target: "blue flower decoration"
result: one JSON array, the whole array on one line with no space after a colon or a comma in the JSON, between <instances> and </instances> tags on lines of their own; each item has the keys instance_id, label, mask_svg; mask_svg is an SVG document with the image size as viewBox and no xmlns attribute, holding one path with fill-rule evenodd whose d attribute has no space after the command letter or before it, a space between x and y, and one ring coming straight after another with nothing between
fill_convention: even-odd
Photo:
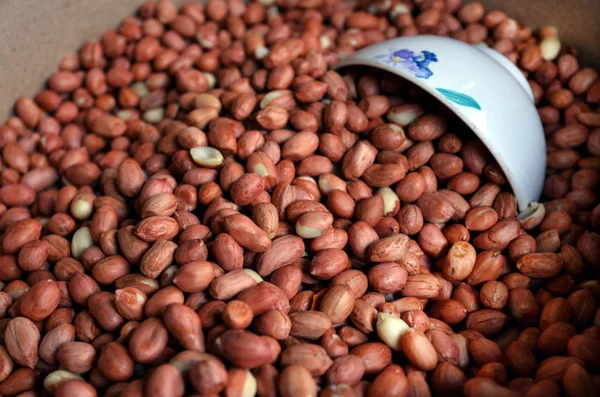
<instances>
[{"instance_id":1,"label":"blue flower decoration","mask_svg":"<svg viewBox=\"0 0 600 397\"><path fill-rule=\"evenodd\" d=\"M406 70L418 78L427 79L433 75L433 73L429 68L429 64L433 62L439 62L435 54L429 51L424 51L416 53L412 50L404 49L399 50L391 49L390 48L389 53L375 56L374 59L384 62L393 66L399 66Z\"/></svg>"}]
</instances>

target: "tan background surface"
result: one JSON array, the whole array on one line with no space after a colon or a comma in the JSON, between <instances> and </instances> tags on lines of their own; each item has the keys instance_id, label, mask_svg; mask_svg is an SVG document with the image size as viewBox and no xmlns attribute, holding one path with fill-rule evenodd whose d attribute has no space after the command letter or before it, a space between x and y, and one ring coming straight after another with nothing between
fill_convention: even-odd
<instances>
[{"instance_id":1,"label":"tan background surface","mask_svg":"<svg viewBox=\"0 0 600 397\"><path fill-rule=\"evenodd\" d=\"M0 26L0 121L10 114L14 100L21 95L33 95L56 67L61 57L75 52L84 41L98 37L107 29L116 27L120 19L133 13L136 7L143 0L0 0L0 15L2 19ZM600 0L481 0L490 8L502 9L521 22L534 27L551 24L558 27L562 41L577 48L583 56L584 62L600 67Z\"/></svg>"}]
</instances>

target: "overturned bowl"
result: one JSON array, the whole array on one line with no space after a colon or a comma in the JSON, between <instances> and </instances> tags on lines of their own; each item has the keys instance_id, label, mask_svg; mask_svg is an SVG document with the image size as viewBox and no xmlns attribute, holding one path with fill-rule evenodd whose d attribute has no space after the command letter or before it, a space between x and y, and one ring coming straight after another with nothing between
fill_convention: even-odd
<instances>
[{"instance_id":1,"label":"overturned bowl","mask_svg":"<svg viewBox=\"0 0 600 397\"><path fill-rule=\"evenodd\" d=\"M436 98L460 118L478 137L488 149L504 172L513 190L520 210L525 209L530 202L538 201L543 188L546 165L545 136L529 84L519 69L501 54L485 46L474 46L449 38L433 36L414 36L397 38L364 48L338 64L337 68L362 65L385 70L402 77L418 86Z\"/></svg>"}]
</instances>

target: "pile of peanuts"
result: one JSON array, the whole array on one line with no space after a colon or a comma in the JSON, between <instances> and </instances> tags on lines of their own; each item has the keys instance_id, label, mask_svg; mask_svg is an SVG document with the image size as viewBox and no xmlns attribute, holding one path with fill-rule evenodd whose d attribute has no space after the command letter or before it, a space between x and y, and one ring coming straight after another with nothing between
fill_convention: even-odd
<instances>
[{"instance_id":1,"label":"pile of peanuts","mask_svg":"<svg viewBox=\"0 0 600 397\"><path fill-rule=\"evenodd\" d=\"M15 115L0 127L0 396L170 396L282 397L593 396L600 393L600 250L598 190L600 175L600 83L597 70L579 66L576 50L562 46L555 28L545 27L533 33L499 10L486 12L480 2L462 4L461 0L251 0L211 0L177 6L170 0L143 3L137 14L61 61L42 92L16 100ZM394 76L367 69L332 71L336 63L360 48L392 37L432 33L493 47L519 66L531 84L546 134L548 171L542 201L519 213L507 179L485 147L452 114L424 92Z\"/></svg>"}]
</instances>

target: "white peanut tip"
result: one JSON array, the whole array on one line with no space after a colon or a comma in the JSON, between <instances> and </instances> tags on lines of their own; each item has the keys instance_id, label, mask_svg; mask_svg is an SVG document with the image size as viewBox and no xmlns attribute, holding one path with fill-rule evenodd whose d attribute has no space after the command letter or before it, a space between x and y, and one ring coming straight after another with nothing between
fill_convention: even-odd
<instances>
[{"instance_id":1,"label":"white peanut tip","mask_svg":"<svg viewBox=\"0 0 600 397\"><path fill-rule=\"evenodd\" d=\"M241 397L253 397L256 395L257 391L257 383L255 378L250 371L246 370L246 374L244 382L242 389Z\"/></svg>"},{"instance_id":2,"label":"white peanut tip","mask_svg":"<svg viewBox=\"0 0 600 397\"><path fill-rule=\"evenodd\" d=\"M243 269L243 271L255 280L257 284L263 281L262 277L255 271L251 269L246 269Z\"/></svg>"},{"instance_id":3,"label":"white peanut tip","mask_svg":"<svg viewBox=\"0 0 600 397\"><path fill-rule=\"evenodd\" d=\"M377 316L376 327L377 333L380 339L391 348L398 351L402 350L402 336L411 328L403 320L390 314L381 312Z\"/></svg>"},{"instance_id":4,"label":"white peanut tip","mask_svg":"<svg viewBox=\"0 0 600 397\"><path fill-rule=\"evenodd\" d=\"M542 222L544 218L546 213L543 203L531 202L527 208L523 211L517 215L516 219L520 222L521 226L526 230L530 230L538 226Z\"/></svg>"},{"instance_id":5,"label":"white peanut tip","mask_svg":"<svg viewBox=\"0 0 600 397\"><path fill-rule=\"evenodd\" d=\"M92 204L88 201L80 198L72 205L71 212L74 218L78 220L85 220L89 218L92 214Z\"/></svg>"},{"instance_id":6,"label":"white peanut tip","mask_svg":"<svg viewBox=\"0 0 600 397\"><path fill-rule=\"evenodd\" d=\"M544 60L549 61L556 59L560 52L561 48L561 44L560 40L556 37L548 37L544 38L540 44L540 49Z\"/></svg>"},{"instance_id":7,"label":"white peanut tip","mask_svg":"<svg viewBox=\"0 0 600 397\"><path fill-rule=\"evenodd\" d=\"M202 147L195 147L190 150L190 154L194 162L198 165L203 167L214 168L220 166L223 162L224 158L220 151L214 148L207 146Z\"/></svg>"},{"instance_id":8,"label":"white peanut tip","mask_svg":"<svg viewBox=\"0 0 600 397\"><path fill-rule=\"evenodd\" d=\"M295 228L296 230L297 235L303 238L309 239L316 238L322 235L324 231L320 229L320 228L307 226L297 223Z\"/></svg>"},{"instance_id":9,"label":"white peanut tip","mask_svg":"<svg viewBox=\"0 0 600 397\"><path fill-rule=\"evenodd\" d=\"M377 194L383 197L384 203L384 217L391 213L398 209L400 201L396 193L389 187L385 187L378 190Z\"/></svg>"},{"instance_id":10,"label":"white peanut tip","mask_svg":"<svg viewBox=\"0 0 600 397\"><path fill-rule=\"evenodd\" d=\"M80 227L74 234L71 243L71 252L73 257L77 259L81 258L82 253L88 248L94 245L94 243L89 227Z\"/></svg>"}]
</instances>

